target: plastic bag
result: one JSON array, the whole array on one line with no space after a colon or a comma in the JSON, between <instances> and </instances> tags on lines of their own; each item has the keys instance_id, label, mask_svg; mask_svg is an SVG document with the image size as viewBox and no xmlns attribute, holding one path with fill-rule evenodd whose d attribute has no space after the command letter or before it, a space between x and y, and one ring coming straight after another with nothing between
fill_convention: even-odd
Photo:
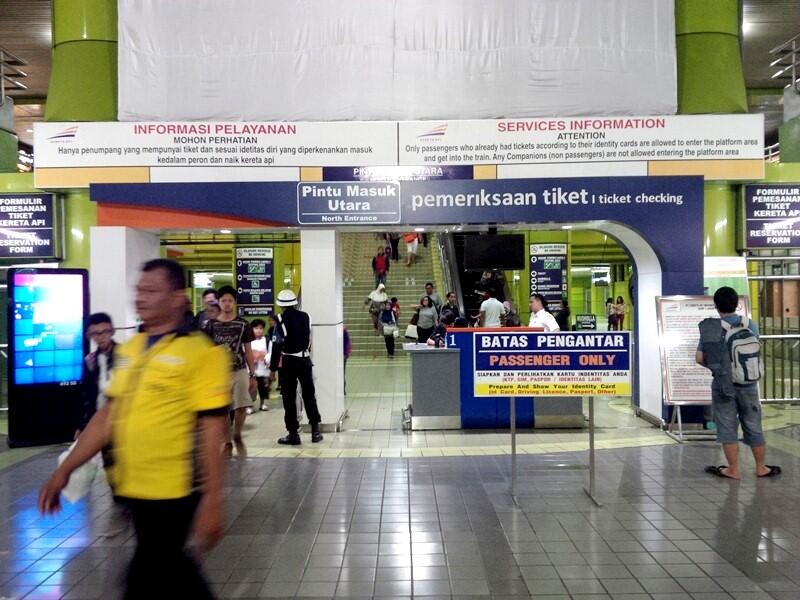
<instances>
[{"instance_id":1,"label":"plastic bag","mask_svg":"<svg viewBox=\"0 0 800 600\"><path fill-rule=\"evenodd\" d=\"M99 471L103 466L101 453L98 453L71 473L67 485L62 491L62 495L69 503L75 503L84 497L88 494ZM73 450L77 442L73 442L73 444L64 452L59 455L58 464L61 465L67 457Z\"/></svg>"}]
</instances>

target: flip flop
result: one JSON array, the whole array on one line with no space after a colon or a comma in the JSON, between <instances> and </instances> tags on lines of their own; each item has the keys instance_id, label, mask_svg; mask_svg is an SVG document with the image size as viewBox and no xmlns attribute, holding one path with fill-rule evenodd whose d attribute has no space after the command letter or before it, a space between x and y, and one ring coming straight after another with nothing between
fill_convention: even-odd
<instances>
[{"instance_id":1,"label":"flip flop","mask_svg":"<svg viewBox=\"0 0 800 600\"><path fill-rule=\"evenodd\" d=\"M765 465L769 470L769 472L762 475L756 476L762 478L768 477L772 477L781 474L782 470L780 466Z\"/></svg>"},{"instance_id":2,"label":"flip flop","mask_svg":"<svg viewBox=\"0 0 800 600\"><path fill-rule=\"evenodd\" d=\"M714 475L718 477L736 480L736 479L729 476L723 473L723 469L728 469L729 467L727 465L713 466L714 465L705 467L705 472Z\"/></svg>"}]
</instances>

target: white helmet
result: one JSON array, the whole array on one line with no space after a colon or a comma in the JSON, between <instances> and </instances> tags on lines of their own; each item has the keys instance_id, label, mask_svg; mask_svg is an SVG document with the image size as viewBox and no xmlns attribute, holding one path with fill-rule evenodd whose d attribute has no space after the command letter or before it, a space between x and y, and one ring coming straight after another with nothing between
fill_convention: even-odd
<instances>
[{"instance_id":1,"label":"white helmet","mask_svg":"<svg viewBox=\"0 0 800 600\"><path fill-rule=\"evenodd\" d=\"M298 304L297 298L294 292L290 289L283 289L278 295L277 302L278 306L284 307L295 306Z\"/></svg>"}]
</instances>

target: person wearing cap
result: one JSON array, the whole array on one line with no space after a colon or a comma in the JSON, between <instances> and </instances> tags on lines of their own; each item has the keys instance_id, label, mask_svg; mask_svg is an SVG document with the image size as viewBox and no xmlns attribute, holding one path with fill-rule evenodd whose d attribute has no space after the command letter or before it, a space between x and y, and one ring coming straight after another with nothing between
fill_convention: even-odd
<instances>
[{"instance_id":1,"label":"person wearing cap","mask_svg":"<svg viewBox=\"0 0 800 600\"><path fill-rule=\"evenodd\" d=\"M273 351L270 360L270 372L280 369L281 391L284 407L284 420L288 434L277 441L283 445L297 445L301 444L296 403L297 387L299 381L304 407L312 430L311 441L315 443L322 441L324 437L320 431L321 417L317 406L310 353L311 339L310 319L308 314L297 308L298 301L294 292L287 288L278 294L277 303L282 309L282 313L276 317L276 326L284 336L280 352Z\"/></svg>"}]
</instances>

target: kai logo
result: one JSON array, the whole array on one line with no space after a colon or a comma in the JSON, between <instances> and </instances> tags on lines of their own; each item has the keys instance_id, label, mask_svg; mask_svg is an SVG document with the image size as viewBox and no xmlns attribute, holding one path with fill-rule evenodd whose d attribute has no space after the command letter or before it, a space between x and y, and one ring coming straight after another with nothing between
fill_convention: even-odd
<instances>
[{"instance_id":1,"label":"kai logo","mask_svg":"<svg viewBox=\"0 0 800 600\"><path fill-rule=\"evenodd\" d=\"M71 142L76 138L79 126L75 125L64 129L58 133L54 135L49 137L48 140L55 142Z\"/></svg>"}]
</instances>

